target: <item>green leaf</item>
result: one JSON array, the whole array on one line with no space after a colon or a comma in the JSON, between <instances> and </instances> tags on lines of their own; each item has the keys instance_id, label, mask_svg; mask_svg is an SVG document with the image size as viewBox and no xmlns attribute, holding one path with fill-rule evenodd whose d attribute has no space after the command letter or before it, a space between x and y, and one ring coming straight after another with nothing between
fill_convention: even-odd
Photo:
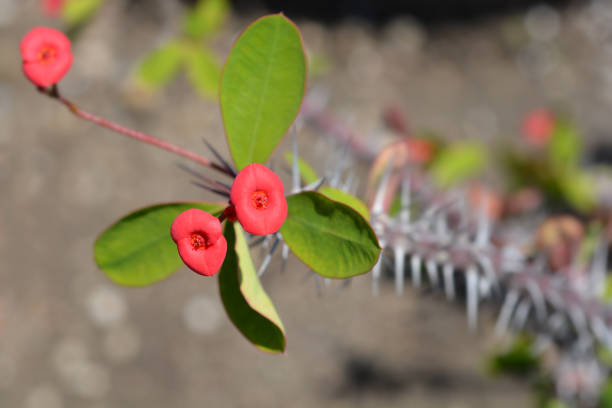
<instances>
[{"instance_id":1,"label":"green leaf","mask_svg":"<svg viewBox=\"0 0 612 408\"><path fill-rule=\"evenodd\" d=\"M365 203L358 198L348 193L333 187L327 186L323 186L318 191L329 198L335 201L345 204L349 206L355 210L366 220L370 220L370 215L369 210Z\"/></svg>"},{"instance_id":2,"label":"green leaf","mask_svg":"<svg viewBox=\"0 0 612 408\"><path fill-rule=\"evenodd\" d=\"M270 299L261 285L256 273L242 229L239 223L226 222L224 233L228 247L227 254L219 275L219 285L221 298L227 313L234 324L250 342L262 350L275 353L283 352L285 348L285 334L283 325Z\"/></svg>"},{"instance_id":3,"label":"green leaf","mask_svg":"<svg viewBox=\"0 0 612 408\"><path fill-rule=\"evenodd\" d=\"M188 35L195 38L202 38L215 32L224 24L229 14L230 9L228 0L199 0L196 6L189 11L186 15L183 24L184 32Z\"/></svg>"},{"instance_id":4,"label":"green leaf","mask_svg":"<svg viewBox=\"0 0 612 408\"><path fill-rule=\"evenodd\" d=\"M138 210L122 218L110 227L99 236L94 245L95 260L97 264L108 277L116 283L128 286L142 286L154 283L167 277L179 268L182 264L175 244L172 240L170 234L170 227L174 219L185 210L192 208L198 208L215 215L221 212L226 205L217 203L187 202L155 205Z\"/></svg>"},{"instance_id":5,"label":"green leaf","mask_svg":"<svg viewBox=\"0 0 612 408\"><path fill-rule=\"evenodd\" d=\"M323 195L315 192L304 192L287 197L288 209L288 215L280 231L285 241L295 255L314 271L324 276L332 278L346 278L368 272L376 263L381 251L375 234L366 220L356 211L347 205L331 200Z\"/></svg>"},{"instance_id":6,"label":"green leaf","mask_svg":"<svg viewBox=\"0 0 612 408\"><path fill-rule=\"evenodd\" d=\"M315 171L304 159L298 158L298 169L301 176L303 180L306 184L311 184L318 180L319 178ZM286 152L285 159L290 166L292 166L294 161L293 157L294 157L292 152Z\"/></svg>"},{"instance_id":7,"label":"green leaf","mask_svg":"<svg viewBox=\"0 0 612 408\"><path fill-rule=\"evenodd\" d=\"M65 22L72 26L80 25L88 20L94 15L102 4L104 0L66 0L63 6L62 13L62 17Z\"/></svg>"},{"instance_id":8,"label":"green leaf","mask_svg":"<svg viewBox=\"0 0 612 408\"><path fill-rule=\"evenodd\" d=\"M194 87L203 97L210 98L217 98L220 76L220 69L219 65L213 56L208 50L192 48L187 51L187 74L190 81Z\"/></svg>"},{"instance_id":9,"label":"green leaf","mask_svg":"<svg viewBox=\"0 0 612 408\"><path fill-rule=\"evenodd\" d=\"M236 42L228 58L221 78L220 95L220 104L230 151L236 165L240 169L254 162L265 163L285 134L298 113L304 93L306 77L306 62L300 34L296 26L283 15L279 14L262 17L247 28Z\"/></svg>"},{"instance_id":10,"label":"green leaf","mask_svg":"<svg viewBox=\"0 0 612 408\"><path fill-rule=\"evenodd\" d=\"M578 131L574 125L570 121L558 119L556 122L552 137L548 145L549 150L548 151L550 158L555 164L567 167L572 166L577 164L582 152L582 148Z\"/></svg>"},{"instance_id":11,"label":"green leaf","mask_svg":"<svg viewBox=\"0 0 612 408\"><path fill-rule=\"evenodd\" d=\"M555 174L558 185L562 195L565 199L569 203L580 212L585 213L593 209L596 205L597 199L593 181L591 176L577 167L558 168Z\"/></svg>"},{"instance_id":12,"label":"green leaf","mask_svg":"<svg viewBox=\"0 0 612 408\"><path fill-rule=\"evenodd\" d=\"M155 89L159 88L169 82L177 73L183 61L184 53L184 48L182 44L173 41L165 44L159 48L153 51L140 62L136 72L136 76L138 81L148 87Z\"/></svg>"},{"instance_id":13,"label":"green leaf","mask_svg":"<svg viewBox=\"0 0 612 408\"><path fill-rule=\"evenodd\" d=\"M435 160L431 166L431 171L434 179L437 185L442 188L448 187L466 180L482 171L486 164L486 158L487 152L481 144L475 143L460 143L449 146L437 154Z\"/></svg>"},{"instance_id":14,"label":"green leaf","mask_svg":"<svg viewBox=\"0 0 612 408\"><path fill-rule=\"evenodd\" d=\"M522 334L514 343L510 349L491 358L489 365L490 371L494 374L499 374L504 373L524 377L535 372L540 367L540 360L533 352L533 341L528 337Z\"/></svg>"}]
</instances>

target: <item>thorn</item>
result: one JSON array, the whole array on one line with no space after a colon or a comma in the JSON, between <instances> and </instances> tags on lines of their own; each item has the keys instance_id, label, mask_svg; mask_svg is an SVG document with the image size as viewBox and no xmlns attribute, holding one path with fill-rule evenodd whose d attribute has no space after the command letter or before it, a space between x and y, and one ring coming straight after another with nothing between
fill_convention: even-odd
<instances>
[{"instance_id":1,"label":"thorn","mask_svg":"<svg viewBox=\"0 0 612 408\"><path fill-rule=\"evenodd\" d=\"M207 147L213 154L216 158L222 165L225 169L235 177L237 174L236 170L219 154L217 150L213 148L211 144L208 143L206 139L202 138L203 141Z\"/></svg>"},{"instance_id":2,"label":"thorn","mask_svg":"<svg viewBox=\"0 0 612 408\"><path fill-rule=\"evenodd\" d=\"M475 267L472 266L467 268L466 272L467 294L467 306L468 322L468 326L471 330L475 330L477 327L477 318L479 297L478 288L478 275L477 271Z\"/></svg>"},{"instance_id":3,"label":"thorn","mask_svg":"<svg viewBox=\"0 0 612 408\"><path fill-rule=\"evenodd\" d=\"M378 296L380 292L379 285L381 269L382 269L382 262L383 255L381 254L377 262L373 268L372 271L372 292L374 296Z\"/></svg>"},{"instance_id":4,"label":"thorn","mask_svg":"<svg viewBox=\"0 0 612 408\"><path fill-rule=\"evenodd\" d=\"M448 300L454 300L455 296L454 277L454 267L452 263L446 263L443 267L443 272L445 291Z\"/></svg>"},{"instance_id":5,"label":"thorn","mask_svg":"<svg viewBox=\"0 0 612 408\"><path fill-rule=\"evenodd\" d=\"M397 296L401 296L404 291L404 267L405 255L406 253L404 247L397 247L394 249L395 267L395 287Z\"/></svg>"},{"instance_id":6,"label":"thorn","mask_svg":"<svg viewBox=\"0 0 612 408\"><path fill-rule=\"evenodd\" d=\"M266 236L252 236L248 243L249 248L252 248L257 246L263 243L266 238Z\"/></svg>"},{"instance_id":7,"label":"thorn","mask_svg":"<svg viewBox=\"0 0 612 408\"><path fill-rule=\"evenodd\" d=\"M420 256L416 255L414 255L411 259L411 272L412 282L415 288L420 288L421 284L421 260Z\"/></svg>"},{"instance_id":8,"label":"thorn","mask_svg":"<svg viewBox=\"0 0 612 408\"><path fill-rule=\"evenodd\" d=\"M517 331L521 331L524 327L528 318L531 307L531 303L530 303L529 299L523 299L519 304L516 310L514 321L514 326Z\"/></svg>"},{"instance_id":9,"label":"thorn","mask_svg":"<svg viewBox=\"0 0 612 408\"><path fill-rule=\"evenodd\" d=\"M175 164L182 170L208 184L212 186L217 186L228 191L227 192L231 191L231 187L223 183L209 178L185 165L179 162Z\"/></svg>"},{"instance_id":10,"label":"thorn","mask_svg":"<svg viewBox=\"0 0 612 408\"><path fill-rule=\"evenodd\" d=\"M286 267L289 255L290 252L289 247L287 244L283 244L282 251L282 258L281 269L281 273L283 273L286 271Z\"/></svg>"},{"instance_id":11,"label":"thorn","mask_svg":"<svg viewBox=\"0 0 612 408\"><path fill-rule=\"evenodd\" d=\"M495 333L499 338L506 332L509 326L510 321L512 317L512 314L519 299L519 294L517 290L511 290L506 296L498 318L495 328Z\"/></svg>"},{"instance_id":12,"label":"thorn","mask_svg":"<svg viewBox=\"0 0 612 408\"><path fill-rule=\"evenodd\" d=\"M280 240L277 236L276 238L260 267L258 271L257 272L257 277L261 277L269 265L271 261L273 255L280 241Z\"/></svg>"},{"instance_id":13,"label":"thorn","mask_svg":"<svg viewBox=\"0 0 612 408\"><path fill-rule=\"evenodd\" d=\"M484 198L480 204L480 207L478 213L478 225L477 232L475 240L475 245L478 247L485 247L490 239L490 221L487 215L487 210L489 198L487 194L483 194Z\"/></svg>"},{"instance_id":14,"label":"thorn","mask_svg":"<svg viewBox=\"0 0 612 408\"><path fill-rule=\"evenodd\" d=\"M536 316L537 320L541 323L546 320L547 313L546 306L546 302L540 289L537 285L537 283L532 280L528 280L526 284L526 288L530 295L533 301L535 308Z\"/></svg>"},{"instance_id":15,"label":"thorn","mask_svg":"<svg viewBox=\"0 0 612 408\"><path fill-rule=\"evenodd\" d=\"M326 180L326 177L323 177L306 186L301 190L304 191L314 191L318 190L321 186Z\"/></svg>"},{"instance_id":16,"label":"thorn","mask_svg":"<svg viewBox=\"0 0 612 408\"><path fill-rule=\"evenodd\" d=\"M437 288L439 283L437 268L437 266L434 260L433 259L429 259L426 263L426 268L428 275L429 280L431 285L433 288Z\"/></svg>"},{"instance_id":17,"label":"thorn","mask_svg":"<svg viewBox=\"0 0 612 408\"><path fill-rule=\"evenodd\" d=\"M230 196L228 192L210 187L204 184L195 181L191 181L191 184L204 189L210 192L220 195L229 199Z\"/></svg>"}]
</instances>

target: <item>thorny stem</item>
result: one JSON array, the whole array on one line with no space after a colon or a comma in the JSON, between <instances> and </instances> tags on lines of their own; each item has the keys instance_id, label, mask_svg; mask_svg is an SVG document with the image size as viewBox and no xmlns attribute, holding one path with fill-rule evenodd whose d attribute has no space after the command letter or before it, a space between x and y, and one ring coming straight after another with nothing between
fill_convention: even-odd
<instances>
[{"instance_id":1,"label":"thorny stem","mask_svg":"<svg viewBox=\"0 0 612 408\"><path fill-rule=\"evenodd\" d=\"M76 116L118 133L157 147L188 159L197 163L211 168L231 177L235 176L222 166L212 162L201 156L172 144L156 138L144 133L125 127L85 111L77 107L74 103L62 96L59 92L57 85L54 85L50 88L38 87L38 91L60 102L64 105Z\"/></svg>"}]
</instances>

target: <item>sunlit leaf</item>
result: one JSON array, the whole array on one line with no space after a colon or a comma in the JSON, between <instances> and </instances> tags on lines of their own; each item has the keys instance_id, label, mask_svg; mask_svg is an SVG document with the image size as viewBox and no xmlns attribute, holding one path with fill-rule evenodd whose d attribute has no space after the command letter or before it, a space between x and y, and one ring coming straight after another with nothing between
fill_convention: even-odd
<instances>
[{"instance_id":1,"label":"sunlit leaf","mask_svg":"<svg viewBox=\"0 0 612 408\"><path fill-rule=\"evenodd\" d=\"M177 73L184 59L184 48L181 43L173 42L169 42L159 48L154 50L141 61L136 71L137 81L146 86L152 88L158 88L169 82Z\"/></svg>"},{"instance_id":2,"label":"sunlit leaf","mask_svg":"<svg viewBox=\"0 0 612 408\"><path fill-rule=\"evenodd\" d=\"M437 154L435 159L431 166L432 175L437 185L441 187L447 187L467 180L484 170L486 163L486 157L487 153L485 149L482 145L473 142L469 143L459 143L449 146L445 149Z\"/></svg>"},{"instance_id":3,"label":"sunlit leaf","mask_svg":"<svg viewBox=\"0 0 612 408\"><path fill-rule=\"evenodd\" d=\"M198 208L215 215L221 212L225 205L216 203L186 202L155 205L138 210L122 218L101 234L96 241L94 247L95 260L97 264L108 277L116 283L128 286L142 286L154 283L165 278L177 270L182 264L175 244L172 240L170 234L170 227L174 219L182 212L191 208Z\"/></svg>"},{"instance_id":4,"label":"sunlit leaf","mask_svg":"<svg viewBox=\"0 0 612 408\"><path fill-rule=\"evenodd\" d=\"M242 34L236 42L228 58L221 78L220 95L221 109L230 151L236 165L240 169L254 162L265 163L283 137L294 120L299 110L304 92L306 76L306 62L300 34L296 26L283 15L279 14L263 17L251 24Z\"/></svg>"},{"instance_id":5,"label":"sunlit leaf","mask_svg":"<svg viewBox=\"0 0 612 408\"><path fill-rule=\"evenodd\" d=\"M276 353L285 351L285 335L282 323L270 299L259 282L240 223L233 223L227 222L224 231L228 246L226 258L219 274L219 284L221 297L225 308L231 320L244 336L256 346L262 350Z\"/></svg>"},{"instance_id":6,"label":"sunlit leaf","mask_svg":"<svg viewBox=\"0 0 612 408\"><path fill-rule=\"evenodd\" d=\"M552 162L565 167L575 165L578 161L582 153L582 148L579 133L575 126L570 122L566 120L559 119L556 122L552 137L548 145L550 158L551 158Z\"/></svg>"},{"instance_id":7,"label":"sunlit leaf","mask_svg":"<svg viewBox=\"0 0 612 408\"><path fill-rule=\"evenodd\" d=\"M99 7L103 4L103 0L66 0L62 10L62 17L65 22L72 26L78 25L83 23L92 17L97 11Z\"/></svg>"},{"instance_id":8,"label":"sunlit leaf","mask_svg":"<svg viewBox=\"0 0 612 408\"><path fill-rule=\"evenodd\" d=\"M380 249L376 236L368 223L357 211L347 205L331 200L323 195L315 192L303 192L287 197L288 209L288 216L281 230L283 238L294 254L314 271L324 276L332 278L345 278L361 274L370 270L378 260Z\"/></svg>"},{"instance_id":9,"label":"sunlit leaf","mask_svg":"<svg viewBox=\"0 0 612 408\"><path fill-rule=\"evenodd\" d=\"M204 37L213 33L220 29L227 19L230 9L228 0L199 0L196 5L186 15L183 24L184 32L191 37L200 38Z\"/></svg>"},{"instance_id":10,"label":"sunlit leaf","mask_svg":"<svg viewBox=\"0 0 612 408\"><path fill-rule=\"evenodd\" d=\"M220 67L215 58L208 50L193 48L188 51L186 61L187 74L190 81L196 90L203 96L209 98L216 98L218 94L218 90L220 77Z\"/></svg>"}]
</instances>

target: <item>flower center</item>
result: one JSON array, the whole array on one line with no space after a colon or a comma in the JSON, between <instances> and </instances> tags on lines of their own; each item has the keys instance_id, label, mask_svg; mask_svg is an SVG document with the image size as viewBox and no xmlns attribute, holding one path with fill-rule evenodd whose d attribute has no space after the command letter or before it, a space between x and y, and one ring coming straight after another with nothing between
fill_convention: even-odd
<instances>
[{"instance_id":1,"label":"flower center","mask_svg":"<svg viewBox=\"0 0 612 408\"><path fill-rule=\"evenodd\" d=\"M251 203L253 207L259 210L265 209L268 208L269 204L269 198L267 192L266 192L262 190L257 190L251 194Z\"/></svg>"},{"instance_id":2,"label":"flower center","mask_svg":"<svg viewBox=\"0 0 612 408\"><path fill-rule=\"evenodd\" d=\"M38 58L39 62L46 63L50 62L55 59L57 52L57 51L56 47L50 45L46 45L42 47L38 53Z\"/></svg>"},{"instance_id":3,"label":"flower center","mask_svg":"<svg viewBox=\"0 0 612 408\"><path fill-rule=\"evenodd\" d=\"M194 250L205 249L209 248L212 244L209 239L208 235L206 233L199 231L192 233L191 238L191 243Z\"/></svg>"}]
</instances>

